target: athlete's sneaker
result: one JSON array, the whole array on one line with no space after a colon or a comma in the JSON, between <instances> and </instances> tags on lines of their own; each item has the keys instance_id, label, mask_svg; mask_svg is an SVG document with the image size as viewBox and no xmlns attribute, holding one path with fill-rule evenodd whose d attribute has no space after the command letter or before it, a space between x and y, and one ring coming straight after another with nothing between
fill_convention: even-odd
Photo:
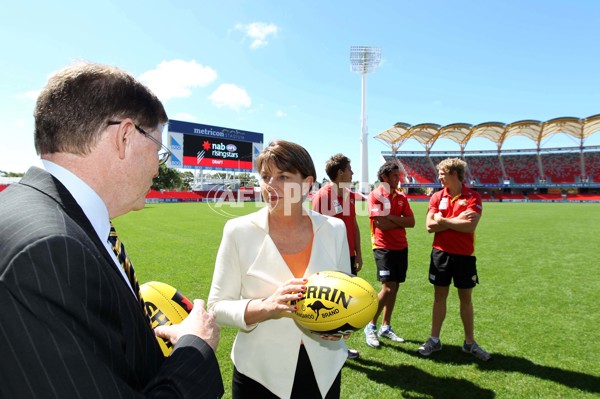
<instances>
[{"instance_id":1,"label":"athlete's sneaker","mask_svg":"<svg viewBox=\"0 0 600 399\"><path fill-rule=\"evenodd\" d=\"M491 355L483 349L474 341L470 347L465 342L462 348L462 351L466 353L470 353L471 354L477 358L483 361L487 361L491 359Z\"/></svg>"},{"instance_id":2,"label":"athlete's sneaker","mask_svg":"<svg viewBox=\"0 0 600 399\"><path fill-rule=\"evenodd\" d=\"M348 349L347 356L348 359L356 359L360 357L360 354L358 350L354 349Z\"/></svg>"},{"instance_id":3,"label":"athlete's sneaker","mask_svg":"<svg viewBox=\"0 0 600 399\"><path fill-rule=\"evenodd\" d=\"M376 326L372 326L368 324L365 328L364 331L366 337L366 341L367 345L374 348L378 348L380 344L377 335L377 330Z\"/></svg>"},{"instance_id":4,"label":"athlete's sneaker","mask_svg":"<svg viewBox=\"0 0 600 399\"><path fill-rule=\"evenodd\" d=\"M391 341L398 342L404 342L404 339L400 337L395 333L391 327L390 327L384 330L381 327L378 333L378 336L390 339Z\"/></svg>"},{"instance_id":5,"label":"athlete's sneaker","mask_svg":"<svg viewBox=\"0 0 600 399\"><path fill-rule=\"evenodd\" d=\"M442 350L442 344L440 339L436 344L432 338L429 338L418 350L419 353L424 356L428 356L435 352Z\"/></svg>"}]
</instances>

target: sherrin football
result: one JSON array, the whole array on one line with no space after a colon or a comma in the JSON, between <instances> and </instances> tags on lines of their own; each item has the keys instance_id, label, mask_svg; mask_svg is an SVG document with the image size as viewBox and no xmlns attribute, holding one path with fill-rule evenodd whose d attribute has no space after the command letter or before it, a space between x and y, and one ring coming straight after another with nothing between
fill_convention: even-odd
<instances>
[{"instance_id":1,"label":"sherrin football","mask_svg":"<svg viewBox=\"0 0 600 399\"><path fill-rule=\"evenodd\" d=\"M193 305L183 294L173 287L165 283L152 281L141 285L140 290L145 303L146 308L151 321L152 328L163 325L168 325L177 324L184 320L192 309ZM173 348L173 346L170 341L157 337L158 342L165 357L169 356Z\"/></svg>"},{"instance_id":2,"label":"sherrin football","mask_svg":"<svg viewBox=\"0 0 600 399\"><path fill-rule=\"evenodd\" d=\"M337 271L322 271L314 274L308 278L303 298L297 301L298 310L292 313L294 319L302 327L314 332L326 334L345 334L362 328L371 321L378 308L378 296L373 287L365 280L356 276Z\"/></svg>"}]
</instances>

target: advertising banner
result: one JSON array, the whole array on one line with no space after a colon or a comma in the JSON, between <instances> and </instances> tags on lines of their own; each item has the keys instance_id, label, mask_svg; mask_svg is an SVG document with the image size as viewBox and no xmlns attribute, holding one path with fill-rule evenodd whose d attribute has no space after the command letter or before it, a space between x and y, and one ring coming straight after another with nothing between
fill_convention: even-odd
<instances>
[{"instance_id":1,"label":"advertising banner","mask_svg":"<svg viewBox=\"0 0 600 399\"><path fill-rule=\"evenodd\" d=\"M202 136L190 135L185 135L184 139L183 162L183 166L200 167L208 169L235 169L252 171L252 143L234 140L230 140L218 138L210 138Z\"/></svg>"},{"instance_id":2,"label":"advertising banner","mask_svg":"<svg viewBox=\"0 0 600 399\"><path fill-rule=\"evenodd\" d=\"M169 167L249 172L253 172L254 161L262 149L263 141L263 134L235 129L178 121L170 119L168 131L168 145L173 154L169 162Z\"/></svg>"}]
</instances>

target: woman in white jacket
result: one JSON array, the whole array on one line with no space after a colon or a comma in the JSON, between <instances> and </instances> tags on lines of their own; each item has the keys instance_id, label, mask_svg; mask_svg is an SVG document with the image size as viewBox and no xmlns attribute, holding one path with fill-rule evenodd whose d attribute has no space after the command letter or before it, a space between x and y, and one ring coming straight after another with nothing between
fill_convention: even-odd
<instances>
[{"instance_id":1,"label":"woman in white jacket","mask_svg":"<svg viewBox=\"0 0 600 399\"><path fill-rule=\"evenodd\" d=\"M227 222L218 254L208 302L209 309L215 312L218 324L238 327L238 331L231 354L234 365L232 388L232 398L340 398L341 369L347 357L347 346L336 336L319 336L299 327L291 317L291 312L297 308L289 302L302 296L308 276L318 271L331 270L350 272L350 262L345 227L341 220L321 215L304 207L303 202L316 178L314 164L308 152L300 145L285 141L275 141L263 150L256 161L261 178L261 191L267 206L259 211Z\"/></svg>"}]
</instances>

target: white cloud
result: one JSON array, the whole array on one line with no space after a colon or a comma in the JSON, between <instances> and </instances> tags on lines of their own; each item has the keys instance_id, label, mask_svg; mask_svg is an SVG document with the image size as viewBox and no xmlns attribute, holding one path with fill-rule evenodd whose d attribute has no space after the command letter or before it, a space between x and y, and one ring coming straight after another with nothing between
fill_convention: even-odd
<instances>
[{"instance_id":1,"label":"white cloud","mask_svg":"<svg viewBox=\"0 0 600 399\"><path fill-rule=\"evenodd\" d=\"M286 117L287 115L286 113L281 110L279 110L276 112L276 116L279 117Z\"/></svg>"},{"instance_id":2,"label":"white cloud","mask_svg":"<svg viewBox=\"0 0 600 399\"><path fill-rule=\"evenodd\" d=\"M220 108L224 107L233 109L237 111L241 108L249 108L252 103L251 98L245 90L233 84L222 84L207 98L216 106Z\"/></svg>"},{"instance_id":3,"label":"white cloud","mask_svg":"<svg viewBox=\"0 0 600 399\"><path fill-rule=\"evenodd\" d=\"M187 113L176 113L172 118L172 119L190 122L197 122L198 118L195 116L191 114Z\"/></svg>"},{"instance_id":4,"label":"white cloud","mask_svg":"<svg viewBox=\"0 0 600 399\"><path fill-rule=\"evenodd\" d=\"M191 95L191 88L204 87L216 80L217 76L216 71L207 66L203 66L195 61L172 60L170 61L163 61L154 69L144 73L138 78L144 83L162 100L167 100L172 98L187 97Z\"/></svg>"},{"instance_id":5,"label":"white cloud","mask_svg":"<svg viewBox=\"0 0 600 399\"><path fill-rule=\"evenodd\" d=\"M252 40L250 47L254 49L266 46L268 43L267 39L271 36L276 36L279 30L278 26L272 23L253 22L255 23L245 24L247 25L239 24L235 25L234 29L241 31L249 38Z\"/></svg>"}]
</instances>

